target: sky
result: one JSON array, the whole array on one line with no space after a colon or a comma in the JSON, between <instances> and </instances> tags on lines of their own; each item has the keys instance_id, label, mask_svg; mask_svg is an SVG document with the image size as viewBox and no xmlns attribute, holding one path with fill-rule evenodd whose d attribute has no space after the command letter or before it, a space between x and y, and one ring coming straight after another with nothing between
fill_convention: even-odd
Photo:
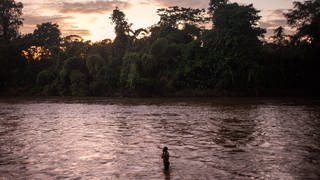
<instances>
[{"instance_id":1,"label":"sky","mask_svg":"<svg viewBox=\"0 0 320 180\"><path fill-rule=\"evenodd\" d=\"M22 2L24 5L23 12L24 24L21 30L21 34L32 33L36 27L36 25L46 22L52 22L58 24L63 36L72 35L76 34L81 36L86 40L99 41L107 38L112 39L115 37L114 31L114 27L111 23L110 18L113 9L117 7L124 12L129 22L133 24L132 28L135 29L150 27L158 22L159 18L156 13L156 9L172 6L177 6L197 8L208 8L209 0L16 0L16 2ZM281 25L285 26L286 20L282 14L292 7L293 0L231 0L231 2L235 2L246 5L251 3L256 9L261 10L260 14L262 17L260 21L260 26L267 29L269 33L274 29Z\"/></svg>"}]
</instances>

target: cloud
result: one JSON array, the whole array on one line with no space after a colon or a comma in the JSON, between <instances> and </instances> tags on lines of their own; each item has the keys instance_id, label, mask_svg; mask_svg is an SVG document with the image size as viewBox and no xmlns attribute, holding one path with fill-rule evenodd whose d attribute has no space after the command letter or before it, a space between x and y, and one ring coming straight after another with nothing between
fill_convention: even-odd
<instances>
[{"instance_id":1,"label":"cloud","mask_svg":"<svg viewBox=\"0 0 320 180\"><path fill-rule=\"evenodd\" d=\"M39 16L33 15L29 15L27 14L22 17L24 18L23 33L32 33L36 27L36 24L40 24L46 22L51 22L56 23L58 24L63 36L72 35L76 34L82 36L90 36L91 34L89 30L85 29L78 29L80 28L70 23L67 23L66 20L74 18L71 16L65 16L61 15L51 16L43 16L37 15Z\"/></svg>"},{"instance_id":2,"label":"cloud","mask_svg":"<svg viewBox=\"0 0 320 180\"><path fill-rule=\"evenodd\" d=\"M284 14L288 12L288 9L276 9L272 10L269 10L265 11L265 18L270 19L283 19L285 18Z\"/></svg>"},{"instance_id":3,"label":"cloud","mask_svg":"<svg viewBox=\"0 0 320 180\"><path fill-rule=\"evenodd\" d=\"M73 17L69 16L58 15L54 16L45 16L35 15L25 14L27 15L23 15L24 20L24 24L28 25L29 24L35 25L36 24L40 24L46 22L53 22L59 24L67 19L71 19Z\"/></svg>"},{"instance_id":4,"label":"cloud","mask_svg":"<svg viewBox=\"0 0 320 180\"><path fill-rule=\"evenodd\" d=\"M101 14L99 13L104 13L112 11L115 7L119 7L121 9L129 8L130 4L128 1L122 1L114 0L112 1L98 1L78 2L63 2L59 3L59 6L57 6L57 10L62 13L81 13L85 14L94 13Z\"/></svg>"},{"instance_id":5,"label":"cloud","mask_svg":"<svg viewBox=\"0 0 320 180\"><path fill-rule=\"evenodd\" d=\"M281 26L285 26L286 24L286 19L273 19L275 20L262 21L260 22L260 26L263 28L273 28Z\"/></svg>"},{"instance_id":6,"label":"cloud","mask_svg":"<svg viewBox=\"0 0 320 180\"><path fill-rule=\"evenodd\" d=\"M295 29L293 29L289 26L288 26L286 17L284 15L287 11L288 13L288 9L275 9L273 10L267 10L259 23L260 23L260 27L264 28L267 30L266 37L273 35L273 31L280 26L284 27L285 31L285 33L290 35L295 33Z\"/></svg>"},{"instance_id":7,"label":"cloud","mask_svg":"<svg viewBox=\"0 0 320 180\"><path fill-rule=\"evenodd\" d=\"M73 35L80 35L82 37L90 36L91 34L89 30L83 29L64 29L63 31L62 29L62 33L64 36Z\"/></svg>"},{"instance_id":8,"label":"cloud","mask_svg":"<svg viewBox=\"0 0 320 180\"><path fill-rule=\"evenodd\" d=\"M155 3L163 7L178 6L184 7L199 8L208 8L209 4L209 0L152 0L148 1L151 3Z\"/></svg>"},{"instance_id":9,"label":"cloud","mask_svg":"<svg viewBox=\"0 0 320 180\"><path fill-rule=\"evenodd\" d=\"M24 19L22 29L21 27L21 32L24 33L32 33L36 27L37 24L45 23L46 22L50 22L57 23L60 27L61 29L61 25L66 25L65 20L73 18L70 16L57 15L55 16L45 16L37 15L25 14L21 17Z\"/></svg>"},{"instance_id":10,"label":"cloud","mask_svg":"<svg viewBox=\"0 0 320 180\"><path fill-rule=\"evenodd\" d=\"M276 10L272 10L266 11L262 18L260 22L260 26L267 29L274 29L280 26L285 26L287 25L287 21L284 15L285 12L287 12L287 9L274 9Z\"/></svg>"},{"instance_id":11,"label":"cloud","mask_svg":"<svg viewBox=\"0 0 320 180\"><path fill-rule=\"evenodd\" d=\"M272 13L271 14L275 16L284 16L282 15L288 11L287 9L276 9L271 11Z\"/></svg>"}]
</instances>

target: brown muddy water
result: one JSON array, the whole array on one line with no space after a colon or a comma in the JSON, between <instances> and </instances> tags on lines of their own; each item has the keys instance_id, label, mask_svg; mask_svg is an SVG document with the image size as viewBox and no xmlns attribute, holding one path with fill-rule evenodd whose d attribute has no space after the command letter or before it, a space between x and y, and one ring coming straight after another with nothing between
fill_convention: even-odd
<instances>
[{"instance_id":1,"label":"brown muddy water","mask_svg":"<svg viewBox=\"0 0 320 180\"><path fill-rule=\"evenodd\" d=\"M202 98L180 99L105 99L101 98L87 99L23 99L0 99L0 179L140 179L281 179L320 179L320 100L299 98ZM164 171L161 158L162 146L168 146L170 155L171 166L169 171Z\"/></svg>"}]
</instances>

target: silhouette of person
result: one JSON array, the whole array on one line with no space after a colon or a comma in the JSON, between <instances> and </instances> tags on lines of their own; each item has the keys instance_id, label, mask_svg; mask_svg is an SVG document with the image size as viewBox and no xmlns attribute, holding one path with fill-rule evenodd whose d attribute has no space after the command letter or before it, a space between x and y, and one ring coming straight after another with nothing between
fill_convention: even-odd
<instances>
[{"instance_id":1,"label":"silhouette of person","mask_svg":"<svg viewBox=\"0 0 320 180\"><path fill-rule=\"evenodd\" d=\"M163 160L164 168L166 170L170 169L169 168L170 163L169 160L170 154L169 156L168 148L166 147L163 148L162 156L161 156Z\"/></svg>"}]
</instances>

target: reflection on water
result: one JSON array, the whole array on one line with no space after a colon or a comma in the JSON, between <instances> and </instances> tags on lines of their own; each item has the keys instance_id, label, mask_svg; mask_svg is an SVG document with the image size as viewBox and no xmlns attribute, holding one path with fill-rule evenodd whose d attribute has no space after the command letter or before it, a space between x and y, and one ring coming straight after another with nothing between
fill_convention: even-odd
<instances>
[{"instance_id":1,"label":"reflection on water","mask_svg":"<svg viewBox=\"0 0 320 180\"><path fill-rule=\"evenodd\" d=\"M304 99L246 99L219 98L215 99L79 99L21 100L0 100L0 179L59 179L63 178L82 179L256 179L320 179L320 102L316 100ZM164 171L161 158L162 146L169 146L171 166L169 171Z\"/></svg>"}]
</instances>

